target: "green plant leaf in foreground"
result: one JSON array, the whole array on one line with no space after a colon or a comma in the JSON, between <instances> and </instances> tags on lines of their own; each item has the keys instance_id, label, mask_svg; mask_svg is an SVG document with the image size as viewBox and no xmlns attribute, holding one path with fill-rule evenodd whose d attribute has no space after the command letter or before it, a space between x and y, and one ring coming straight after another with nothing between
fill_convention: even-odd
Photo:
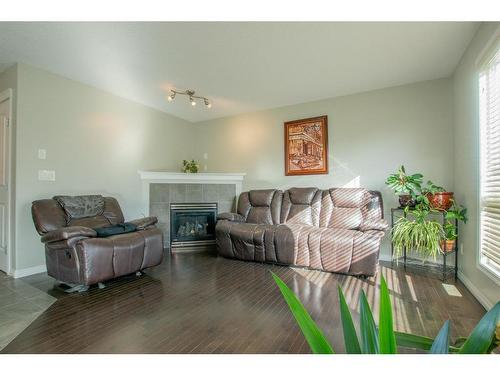
<instances>
[{"instance_id":1,"label":"green plant leaf in foreground","mask_svg":"<svg viewBox=\"0 0 500 375\"><path fill-rule=\"evenodd\" d=\"M429 351L434 341L433 339L429 337L416 335L408 333L401 332L395 331L395 335L398 346L410 348L421 349L425 351ZM454 346L449 346L449 351L455 353L460 349Z\"/></svg>"},{"instance_id":2,"label":"green plant leaf in foreground","mask_svg":"<svg viewBox=\"0 0 500 375\"><path fill-rule=\"evenodd\" d=\"M459 351L460 354L480 354L487 353L491 346L495 337L495 329L500 320L500 302L497 302L495 306L491 310L486 313L473 330L472 332L462 346Z\"/></svg>"},{"instance_id":3,"label":"green plant leaf in foreground","mask_svg":"<svg viewBox=\"0 0 500 375\"><path fill-rule=\"evenodd\" d=\"M360 326L361 338L362 352L365 354L379 354L379 345L377 331L371 310L367 301L366 296L362 289L360 297Z\"/></svg>"},{"instance_id":4,"label":"green plant leaf in foreground","mask_svg":"<svg viewBox=\"0 0 500 375\"><path fill-rule=\"evenodd\" d=\"M429 353L434 354L449 354L449 331L450 323L448 319L444 324L440 330L433 343L430 349Z\"/></svg>"},{"instance_id":5,"label":"green plant leaf in foreground","mask_svg":"<svg viewBox=\"0 0 500 375\"><path fill-rule=\"evenodd\" d=\"M273 277L288 305L308 343L311 349L314 354L333 354L334 352L330 344L322 332L311 317L300 301L282 280L275 274L271 272Z\"/></svg>"},{"instance_id":6,"label":"green plant leaf in foreground","mask_svg":"<svg viewBox=\"0 0 500 375\"><path fill-rule=\"evenodd\" d=\"M432 338L424 336L420 336L408 333L395 331L395 334L397 345L403 347L421 349L426 351L430 350L434 340Z\"/></svg>"},{"instance_id":7,"label":"green plant leaf in foreground","mask_svg":"<svg viewBox=\"0 0 500 375\"><path fill-rule=\"evenodd\" d=\"M340 305L340 309L343 331L344 340L346 352L349 354L361 354L361 350L355 328L353 322L352 317L341 288L339 285L338 292Z\"/></svg>"},{"instance_id":8,"label":"green plant leaf in foreground","mask_svg":"<svg viewBox=\"0 0 500 375\"><path fill-rule=\"evenodd\" d=\"M397 350L396 341L393 329L393 323L392 310L389 292L386 282L383 276L381 278L380 302L379 325L378 331L379 333L379 345L381 354L396 354Z\"/></svg>"}]
</instances>

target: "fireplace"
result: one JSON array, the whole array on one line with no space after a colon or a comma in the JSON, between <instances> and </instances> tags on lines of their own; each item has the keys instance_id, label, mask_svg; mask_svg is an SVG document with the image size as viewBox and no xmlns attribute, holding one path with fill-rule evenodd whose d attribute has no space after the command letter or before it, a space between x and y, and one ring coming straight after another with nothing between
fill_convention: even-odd
<instances>
[{"instance_id":1,"label":"fireplace","mask_svg":"<svg viewBox=\"0 0 500 375\"><path fill-rule=\"evenodd\" d=\"M215 227L217 212L217 203L170 203L170 247L172 251L178 250L203 247L209 246L215 244Z\"/></svg>"}]
</instances>

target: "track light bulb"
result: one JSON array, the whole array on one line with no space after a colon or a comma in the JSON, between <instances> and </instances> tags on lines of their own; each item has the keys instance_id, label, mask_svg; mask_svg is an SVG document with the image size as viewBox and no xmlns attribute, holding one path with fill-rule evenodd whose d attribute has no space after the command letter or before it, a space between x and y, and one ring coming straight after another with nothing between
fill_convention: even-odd
<instances>
[{"instance_id":1,"label":"track light bulb","mask_svg":"<svg viewBox=\"0 0 500 375\"><path fill-rule=\"evenodd\" d=\"M196 105L196 101L191 97L190 96L190 101L192 106L195 106Z\"/></svg>"},{"instance_id":2,"label":"track light bulb","mask_svg":"<svg viewBox=\"0 0 500 375\"><path fill-rule=\"evenodd\" d=\"M175 92L171 92L173 93L167 97L167 99L170 103L171 102L174 100L176 94Z\"/></svg>"}]
</instances>

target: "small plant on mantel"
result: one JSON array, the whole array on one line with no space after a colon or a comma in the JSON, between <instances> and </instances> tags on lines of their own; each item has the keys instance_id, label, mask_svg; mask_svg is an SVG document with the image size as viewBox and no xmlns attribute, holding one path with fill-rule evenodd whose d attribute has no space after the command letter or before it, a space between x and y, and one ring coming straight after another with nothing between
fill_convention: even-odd
<instances>
[{"instance_id":1,"label":"small plant on mantel","mask_svg":"<svg viewBox=\"0 0 500 375\"><path fill-rule=\"evenodd\" d=\"M193 160L189 161L187 160L183 160L183 166L182 171L185 173L197 173L199 170L199 164Z\"/></svg>"},{"instance_id":2,"label":"small plant on mantel","mask_svg":"<svg viewBox=\"0 0 500 375\"><path fill-rule=\"evenodd\" d=\"M393 321L391 301L388 288L382 275L380 287L379 320L377 327L365 294L362 289L359 301L360 311L358 331L356 331L350 310L340 287L338 289L341 321L346 353L351 354L398 354L398 346L422 350L430 354L489 354L500 345L500 302L496 303L492 309L485 314L467 338L458 338L454 343L450 345L450 321L446 321L434 339L428 337L395 331L393 327ZM311 317L298 298L278 276L272 273L272 275L313 353L318 354L335 354L334 349L324 334Z\"/></svg>"}]
</instances>

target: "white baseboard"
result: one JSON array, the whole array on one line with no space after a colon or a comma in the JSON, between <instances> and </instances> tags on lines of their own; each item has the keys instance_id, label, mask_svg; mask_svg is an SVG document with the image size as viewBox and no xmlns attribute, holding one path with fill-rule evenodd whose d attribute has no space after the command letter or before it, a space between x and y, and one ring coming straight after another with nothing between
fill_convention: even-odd
<instances>
[{"instance_id":1,"label":"white baseboard","mask_svg":"<svg viewBox=\"0 0 500 375\"><path fill-rule=\"evenodd\" d=\"M37 266L21 269L14 270L11 275L15 278L20 278L36 274L45 272L47 271L46 266L47 265L41 265Z\"/></svg>"},{"instance_id":2,"label":"white baseboard","mask_svg":"<svg viewBox=\"0 0 500 375\"><path fill-rule=\"evenodd\" d=\"M490 310L493 306L493 304L463 273L459 268L458 275L458 277L475 298L477 299L486 310Z\"/></svg>"},{"instance_id":3,"label":"white baseboard","mask_svg":"<svg viewBox=\"0 0 500 375\"><path fill-rule=\"evenodd\" d=\"M391 255L387 254L380 254L379 256L379 260L385 261L389 261L389 263L392 259Z\"/></svg>"}]
</instances>

